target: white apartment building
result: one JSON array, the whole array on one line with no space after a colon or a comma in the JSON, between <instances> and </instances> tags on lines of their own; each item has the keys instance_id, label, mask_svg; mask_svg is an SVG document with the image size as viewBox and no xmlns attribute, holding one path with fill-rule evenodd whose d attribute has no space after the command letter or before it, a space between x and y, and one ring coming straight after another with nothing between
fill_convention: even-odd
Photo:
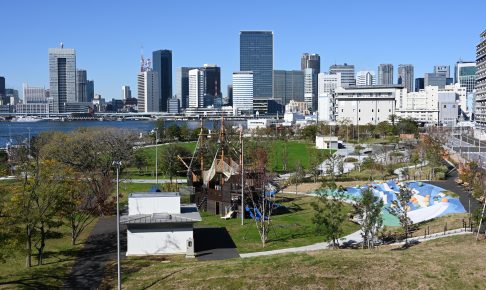
<instances>
[{"instance_id":1,"label":"white apartment building","mask_svg":"<svg viewBox=\"0 0 486 290\"><path fill-rule=\"evenodd\" d=\"M373 71L358 71L357 74L356 81L356 85L359 86L367 86L376 85L376 81L375 72Z\"/></svg>"},{"instance_id":2,"label":"white apartment building","mask_svg":"<svg viewBox=\"0 0 486 290\"><path fill-rule=\"evenodd\" d=\"M397 104L397 100L402 99L408 90L398 85L381 85L379 86L371 86L349 87L345 88L339 87L335 90L334 96L336 103L335 107L336 121L349 120L353 124L361 125L370 124L377 124L380 122L389 120L389 115L396 114Z\"/></svg>"},{"instance_id":3,"label":"white apartment building","mask_svg":"<svg viewBox=\"0 0 486 290\"><path fill-rule=\"evenodd\" d=\"M397 99L397 117L411 118L421 123L429 125L454 126L456 124L458 112L458 94L453 89L454 86L450 86L449 90L441 90L436 86L427 86L425 89L418 92L411 92L402 96L400 99Z\"/></svg>"},{"instance_id":4,"label":"white apartment building","mask_svg":"<svg viewBox=\"0 0 486 290\"><path fill-rule=\"evenodd\" d=\"M249 112L253 113L253 94L254 90L253 73L254 72L248 71L233 72L233 109L237 112Z\"/></svg>"},{"instance_id":5,"label":"white apartment building","mask_svg":"<svg viewBox=\"0 0 486 290\"><path fill-rule=\"evenodd\" d=\"M342 86L341 81L341 73L332 74L324 73L319 73L318 76L318 95L320 96L334 92L335 89Z\"/></svg>"},{"instance_id":6,"label":"white apartment building","mask_svg":"<svg viewBox=\"0 0 486 290\"><path fill-rule=\"evenodd\" d=\"M204 96L200 96L200 78L199 69L191 69L193 70L189 70L188 75L189 92L188 96L189 100L189 108L194 108L203 107L202 101L204 101L199 98Z\"/></svg>"},{"instance_id":7,"label":"white apartment building","mask_svg":"<svg viewBox=\"0 0 486 290\"><path fill-rule=\"evenodd\" d=\"M158 77L158 73L154 71L148 70L139 73L137 85L138 85L138 98L137 102L138 106L138 111L147 113L148 112L159 112L159 94Z\"/></svg>"},{"instance_id":8,"label":"white apartment building","mask_svg":"<svg viewBox=\"0 0 486 290\"><path fill-rule=\"evenodd\" d=\"M315 109L317 105L317 95L316 97L317 89L317 80L318 82L317 76L312 68L306 68L304 71L304 101L309 105L307 106L311 109Z\"/></svg>"}]
</instances>

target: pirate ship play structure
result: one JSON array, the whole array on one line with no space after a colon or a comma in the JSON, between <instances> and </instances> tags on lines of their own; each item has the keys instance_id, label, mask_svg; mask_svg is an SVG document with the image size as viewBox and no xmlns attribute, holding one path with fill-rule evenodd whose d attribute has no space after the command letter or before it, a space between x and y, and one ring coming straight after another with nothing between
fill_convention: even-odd
<instances>
[{"instance_id":1,"label":"pirate ship play structure","mask_svg":"<svg viewBox=\"0 0 486 290\"><path fill-rule=\"evenodd\" d=\"M193 153L192 157L178 157L187 169L188 184L193 190L194 195L191 202L195 202L200 210L204 211L225 217L230 217L235 214L244 212L245 206L255 199L255 195L263 193L263 187L268 188L269 185L264 168L259 168L252 164L244 165L245 158L243 148L243 140L242 131L241 129L238 136L227 136L224 119L222 115L220 129L218 133L214 134L206 133L203 126L203 122L201 119L200 132L196 147ZM271 189L275 191L276 187Z\"/></svg>"}]
</instances>

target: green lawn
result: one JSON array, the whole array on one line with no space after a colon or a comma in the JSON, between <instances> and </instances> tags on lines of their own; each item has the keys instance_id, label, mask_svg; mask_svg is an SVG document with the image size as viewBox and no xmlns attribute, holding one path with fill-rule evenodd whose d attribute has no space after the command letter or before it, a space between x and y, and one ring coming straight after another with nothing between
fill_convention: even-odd
<instances>
[{"instance_id":1,"label":"green lawn","mask_svg":"<svg viewBox=\"0 0 486 290\"><path fill-rule=\"evenodd\" d=\"M272 228L269 234L269 240L264 249L262 247L257 229L254 221L250 219L245 219L245 225L241 227L241 220L239 217L235 219L225 220L217 216L206 213L202 213L203 220L198 226L208 225L215 226L226 227L237 247L240 253L278 249L282 248L302 246L325 241L324 237L316 233L315 226L312 222L314 211L311 207L311 202L316 201L317 197L312 197L297 195L286 194L284 195L279 195L278 203L286 207L290 212L271 216ZM344 232L343 236L358 230L358 226L350 221L346 221L344 225ZM351 209L351 206L345 204L345 209L348 213Z\"/></svg>"},{"instance_id":2,"label":"green lawn","mask_svg":"<svg viewBox=\"0 0 486 290\"><path fill-rule=\"evenodd\" d=\"M96 218L81 235L76 245L72 247L70 237L70 228L64 226L55 230L57 238L49 238L46 242L44 261L44 265L37 266L37 261L35 255L32 260L34 266L28 269L25 265L25 255L20 252L14 252L2 263L0 263L0 288L10 289L13 288L39 289L55 289L61 287L70 271L78 252L82 248L87 237L96 223Z\"/></svg>"},{"instance_id":3,"label":"green lawn","mask_svg":"<svg viewBox=\"0 0 486 290\"><path fill-rule=\"evenodd\" d=\"M180 256L162 257L129 257L122 262L123 286L128 289L307 289L486 289L486 250L486 239L476 242L472 234L445 238L422 243L405 250L396 246L385 246L375 250L350 249L340 250L324 250L306 253L287 254L252 258L202 262ZM112 263L101 288L114 288L116 284L116 265Z\"/></svg>"},{"instance_id":4,"label":"green lawn","mask_svg":"<svg viewBox=\"0 0 486 290\"><path fill-rule=\"evenodd\" d=\"M268 147L270 151L268 152L269 158L269 170L276 171L283 171L283 158L286 146L287 150L287 172L294 172L296 168L299 160L306 171L310 168L311 164L310 160L313 158L312 153L313 150L317 150L314 142L295 140L290 140L286 142L282 140L271 140L269 141L264 141ZM321 150L325 154L329 154L329 150ZM331 150L332 153L336 150Z\"/></svg>"}]
</instances>

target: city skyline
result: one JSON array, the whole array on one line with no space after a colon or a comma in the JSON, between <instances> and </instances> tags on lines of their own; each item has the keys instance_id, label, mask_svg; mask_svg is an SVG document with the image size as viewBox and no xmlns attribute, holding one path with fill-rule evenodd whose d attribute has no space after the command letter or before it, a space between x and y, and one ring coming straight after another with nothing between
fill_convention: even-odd
<instances>
[{"instance_id":1,"label":"city skyline","mask_svg":"<svg viewBox=\"0 0 486 290\"><path fill-rule=\"evenodd\" d=\"M214 6L192 1L190 10L179 3L171 3L163 7L164 3L123 3L126 5L112 5L90 1L83 2L83 6L73 5L81 12L91 13L89 21L83 22L68 21L67 8L59 7L55 3L18 2L1 4L7 13L4 19L6 23L17 23L3 30L4 41L0 60L1 68L0 75L6 77L6 87L22 91L22 83L49 87L47 49L58 47L62 41L66 47L76 49L78 67L88 70L89 78L96 81L95 93L107 99L121 99L120 87L124 84L136 89L141 46L147 59L153 51L164 49L173 50L172 76L174 80L176 68L184 66L191 67L206 63L217 64L221 69L221 88L231 84L232 73L239 70L239 33L243 30L271 30L274 35L274 70L298 70L303 52L318 53L321 57L321 71L326 72L330 65L346 63L355 65L355 71L366 70L376 70L380 63L392 63L396 70L399 64L413 63L416 77L432 71L434 65L444 64L452 66L460 59L475 60L474 47L469 43L477 43L479 34L485 25L486 20L468 16L466 7L452 7L442 1L441 10L449 10L451 14L457 15L455 23L442 31L436 31L426 25L440 20L444 12L431 14L437 6L433 3L422 3L420 11L411 5L404 7L400 14L381 1L371 5L364 3L354 3L351 8L339 3L322 3L311 1L317 7L308 13L317 16L324 8L345 11L355 24L365 19L369 25L377 25L380 21L368 15L390 14L394 23L402 23L412 12L416 18L422 15L427 21L422 27L417 24L388 26L371 38L364 34L357 34L353 25L342 25L334 31L323 33L323 29L339 19L339 15L328 14L313 26L310 19L300 23L287 20L300 5L292 3L283 8L275 6L275 1L261 3L261 9L254 11L251 4L217 2ZM226 25L213 26L213 32L201 34L188 23L173 26L179 9L184 9L189 17L216 12L218 21ZM118 16L134 11L145 4L150 4L153 9L144 9L143 25ZM43 14L45 21L34 24L28 21L18 21L20 16L27 18ZM164 8L169 16L161 20L154 16ZM485 4L475 0L477 7ZM52 20L54 13L60 22ZM229 11L239 11L230 15ZM205 43L200 46L193 43Z\"/></svg>"}]
</instances>

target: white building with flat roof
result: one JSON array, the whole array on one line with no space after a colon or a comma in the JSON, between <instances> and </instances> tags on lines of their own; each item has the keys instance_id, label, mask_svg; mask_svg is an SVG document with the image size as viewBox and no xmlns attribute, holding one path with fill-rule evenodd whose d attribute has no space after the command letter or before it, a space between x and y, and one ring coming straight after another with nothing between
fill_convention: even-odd
<instances>
[{"instance_id":1,"label":"white building with flat roof","mask_svg":"<svg viewBox=\"0 0 486 290\"><path fill-rule=\"evenodd\" d=\"M195 204L180 204L180 194L177 192L143 192L141 193L130 193L128 201L128 215L121 216L121 224L127 225L127 256L142 255L184 254L194 252L194 247L193 224L202 220Z\"/></svg>"},{"instance_id":2,"label":"white building with flat roof","mask_svg":"<svg viewBox=\"0 0 486 290\"><path fill-rule=\"evenodd\" d=\"M316 148L319 149L335 149L337 150L339 146L338 143L338 137L334 136L321 136L317 135L316 138Z\"/></svg>"},{"instance_id":3,"label":"white building with flat roof","mask_svg":"<svg viewBox=\"0 0 486 290\"><path fill-rule=\"evenodd\" d=\"M147 113L148 112L159 112L159 96L158 73L155 71L148 70L138 73L138 98L137 102L138 106L138 111Z\"/></svg>"},{"instance_id":4,"label":"white building with flat roof","mask_svg":"<svg viewBox=\"0 0 486 290\"><path fill-rule=\"evenodd\" d=\"M253 100L254 86L253 71L240 71L233 73L233 108L238 112L249 112L253 113Z\"/></svg>"},{"instance_id":5,"label":"white building with flat roof","mask_svg":"<svg viewBox=\"0 0 486 290\"><path fill-rule=\"evenodd\" d=\"M381 85L379 86L365 86L341 88L336 88L334 96L336 104L335 106L336 122L347 120L356 125L377 124L380 122L389 120L390 115L396 114L397 104L397 100L400 100L408 92L403 86L395 85Z\"/></svg>"}]
</instances>

